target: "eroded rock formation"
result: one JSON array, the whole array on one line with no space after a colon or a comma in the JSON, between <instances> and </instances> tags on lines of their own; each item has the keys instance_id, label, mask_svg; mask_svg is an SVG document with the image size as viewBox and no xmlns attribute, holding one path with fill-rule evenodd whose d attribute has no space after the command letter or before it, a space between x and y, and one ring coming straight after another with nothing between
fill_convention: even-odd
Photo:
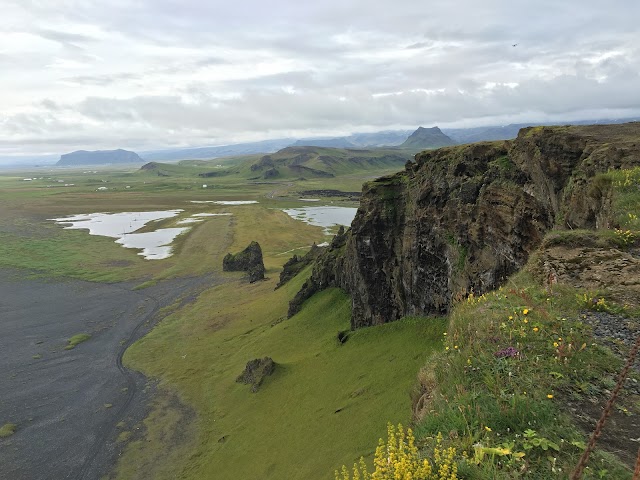
<instances>
[{"instance_id":1,"label":"eroded rock formation","mask_svg":"<svg viewBox=\"0 0 640 480\"><path fill-rule=\"evenodd\" d=\"M274 373L276 364L270 357L263 357L265 358L251 360L246 365L242 374L237 377L236 382L252 385L251 390L255 394L266 377Z\"/></svg>"},{"instance_id":2,"label":"eroded rock formation","mask_svg":"<svg viewBox=\"0 0 640 480\"><path fill-rule=\"evenodd\" d=\"M223 271L244 271L248 273L248 278L251 283L264 279L265 270L261 248L258 242L252 241L246 249L236 254L228 253L223 259Z\"/></svg>"}]
</instances>

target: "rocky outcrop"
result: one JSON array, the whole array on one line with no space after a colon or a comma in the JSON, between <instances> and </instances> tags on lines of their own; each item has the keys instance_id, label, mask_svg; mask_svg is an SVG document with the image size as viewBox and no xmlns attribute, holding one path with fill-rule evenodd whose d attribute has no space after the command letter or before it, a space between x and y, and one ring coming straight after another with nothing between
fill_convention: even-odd
<instances>
[{"instance_id":1,"label":"rocky outcrop","mask_svg":"<svg viewBox=\"0 0 640 480\"><path fill-rule=\"evenodd\" d=\"M143 163L143 160L134 152L121 149L115 150L93 151L87 151L81 150L61 155L60 160L55 164L58 166L91 165L103 165L129 163Z\"/></svg>"},{"instance_id":2,"label":"rocky outcrop","mask_svg":"<svg viewBox=\"0 0 640 480\"><path fill-rule=\"evenodd\" d=\"M272 168L270 169L265 171L264 176L263 174L264 179L268 179L275 178L279 176L279 172L278 169L274 168Z\"/></svg>"},{"instance_id":3,"label":"rocky outcrop","mask_svg":"<svg viewBox=\"0 0 640 480\"><path fill-rule=\"evenodd\" d=\"M316 196L327 197L345 197L351 200L354 199L359 199L361 192L355 192L343 191L332 189L322 189L320 190L306 190L298 192L300 195L312 197Z\"/></svg>"},{"instance_id":4,"label":"rocky outcrop","mask_svg":"<svg viewBox=\"0 0 640 480\"><path fill-rule=\"evenodd\" d=\"M304 269L304 268L313 263L323 250L323 247L319 247L314 243L309 251L303 256L294 255L284 264L276 289L280 288Z\"/></svg>"},{"instance_id":5,"label":"rocky outcrop","mask_svg":"<svg viewBox=\"0 0 640 480\"><path fill-rule=\"evenodd\" d=\"M251 283L264 279L265 270L261 248L258 242L252 241L246 249L234 255L235 254L228 253L223 259L223 271L243 271L247 272L250 283Z\"/></svg>"},{"instance_id":6,"label":"rocky outcrop","mask_svg":"<svg viewBox=\"0 0 640 480\"><path fill-rule=\"evenodd\" d=\"M408 163L405 171L365 184L359 209L343 244L332 245L319 258L309 279L291 303L289 314L295 313L303 301L317 291L332 286L342 287L352 298L352 328L389 322L406 315L447 314L454 298L461 298L471 292L482 293L495 288L526 263L530 253L540 244L545 234L554 226L573 228L607 228L611 186L596 174L614 168L629 168L640 163L640 122L622 125L574 127L539 127L522 129L515 140L450 147L418 154L414 163Z\"/></svg>"},{"instance_id":7,"label":"rocky outcrop","mask_svg":"<svg viewBox=\"0 0 640 480\"><path fill-rule=\"evenodd\" d=\"M270 357L263 357L265 358L252 360L247 363L243 372L240 376L237 377L236 382L246 384L252 385L251 392L256 393L266 376L272 375L275 370L276 364Z\"/></svg>"},{"instance_id":8,"label":"rocky outcrop","mask_svg":"<svg viewBox=\"0 0 640 480\"><path fill-rule=\"evenodd\" d=\"M220 177L228 175L231 172L224 170L222 171L214 171L199 173L198 176L199 177L205 178Z\"/></svg>"}]
</instances>

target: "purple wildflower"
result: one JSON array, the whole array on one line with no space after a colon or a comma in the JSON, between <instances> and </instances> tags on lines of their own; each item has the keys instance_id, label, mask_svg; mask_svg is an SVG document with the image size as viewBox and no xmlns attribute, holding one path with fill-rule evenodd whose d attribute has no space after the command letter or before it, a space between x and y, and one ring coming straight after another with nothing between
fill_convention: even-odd
<instances>
[{"instance_id":1,"label":"purple wildflower","mask_svg":"<svg viewBox=\"0 0 640 480\"><path fill-rule=\"evenodd\" d=\"M498 358L514 358L518 356L519 356L520 352L515 348L511 346L494 353L494 355Z\"/></svg>"}]
</instances>

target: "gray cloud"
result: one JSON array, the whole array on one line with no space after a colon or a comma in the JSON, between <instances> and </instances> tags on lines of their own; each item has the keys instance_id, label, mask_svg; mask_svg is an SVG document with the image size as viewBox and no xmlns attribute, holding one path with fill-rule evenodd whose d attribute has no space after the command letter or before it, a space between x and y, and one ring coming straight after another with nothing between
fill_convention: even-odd
<instances>
[{"instance_id":1,"label":"gray cloud","mask_svg":"<svg viewBox=\"0 0 640 480\"><path fill-rule=\"evenodd\" d=\"M437 124L461 125L601 117L640 113L640 59L639 4L630 2L619 8L593 0L560 2L488 1L430 2L369 0L309 2L247 0L240 8L234 3L167 0L128 2L71 1L62 3L8 0L8 22L0 30L10 48L0 55L3 110L0 125L1 151L17 153L96 147L148 148L165 145L196 145L260 139L278 135L341 134L355 131Z\"/></svg>"}]
</instances>

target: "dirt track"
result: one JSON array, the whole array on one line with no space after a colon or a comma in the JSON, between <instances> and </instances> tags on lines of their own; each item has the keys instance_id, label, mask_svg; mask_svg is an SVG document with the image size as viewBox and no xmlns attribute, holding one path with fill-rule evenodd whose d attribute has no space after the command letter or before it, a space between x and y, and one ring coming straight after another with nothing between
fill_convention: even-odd
<instances>
[{"instance_id":1,"label":"dirt track","mask_svg":"<svg viewBox=\"0 0 640 480\"><path fill-rule=\"evenodd\" d=\"M70 280L30 279L16 272L0 270L0 425L9 422L19 425L15 435L0 440L0 479L23 480L58 479L97 479L109 471L115 461L114 441L118 431L116 424L124 418L139 420L144 417L151 390L143 391L146 381L143 375L125 369L120 361L126 347L146 332L160 308L215 283L212 278L175 279L140 291L132 291L130 284L104 284ZM79 333L90 333L92 338L72 349L64 350L69 338Z\"/></svg>"}]
</instances>

